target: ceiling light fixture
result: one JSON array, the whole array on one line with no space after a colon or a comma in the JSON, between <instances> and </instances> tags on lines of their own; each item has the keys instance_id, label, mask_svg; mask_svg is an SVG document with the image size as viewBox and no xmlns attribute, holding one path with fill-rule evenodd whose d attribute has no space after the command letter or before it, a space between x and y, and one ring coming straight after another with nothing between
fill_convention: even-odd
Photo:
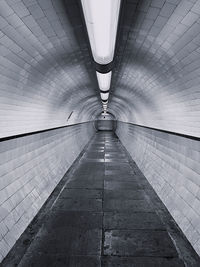
<instances>
[{"instance_id":1,"label":"ceiling light fixture","mask_svg":"<svg viewBox=\"0 0 200 267\"><path fill-rule=\"evenodd\" d=\"M118 22L121 0L81 0L82 5L89 38L92 52L95 61L100 64L107 64L113 61L115 46L117 31Z\"/></svg>"},{"instance_id":2,"label":"ceiling light fixture","mask_svg":"<svg viewBox=\"0 0 200 267\"><path fill-rule=\"evenodd\" d=\"M112 71L111 71L107 73L102 73L96 72L98 83L99 87L101 91L108 91L110 88L111 81L111 77Z\"/></svg>"},{"instance_id":3,"label":"ceiling light fixture","mask_svg":"<svg viewBox=\"0 0 200 267\"><path fill-rule=\"evenodd\" d=\"M121 0L81 0L82 8L84 16L89 39L92 53L95 65L96 73L100 91L101 98L103 103L107 105L109 96L109 91L111 83L112 70L114 63L114 56L117 31L120 9L121 4Z\"/></svg>"},{"instance_id":4,"label":"ceiling light fixture","mask_svg":"<svg viewBox=\"0 0 200 267\"><path fill-rule=\"evenodd\" d=\"M109 95L109 93L100 93L101 97L101 98L104 102L106 100L107 102Z\"/></svg>"}]
</instances>

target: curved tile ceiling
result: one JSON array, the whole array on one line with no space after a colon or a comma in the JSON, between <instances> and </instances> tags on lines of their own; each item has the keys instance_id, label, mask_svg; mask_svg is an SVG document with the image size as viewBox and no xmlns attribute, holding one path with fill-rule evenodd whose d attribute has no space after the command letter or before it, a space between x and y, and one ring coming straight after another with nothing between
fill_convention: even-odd
<instances>
[{"instance_id":1,"label":"curved tile ceiling","mask_svg":"<svg viewBox=\"0 0 200 267\"><path fill-rule=\"evenodd\" d=\"M95 71L91 59L90 51L83 25L80 10L77 1L47 0L25 0L23 1L3 0L0 3L0 80L1 84L0 91L0 117L1 137L15 134L87 121L91 115L97 110L101 111L101 105ZM88 105L92 103L93 105L89 110Z\"/></svg>"},{"instance_id":2,"label":"curved tile ceiling","mask_svg":"<svg viewBox=\"0 0 200 267\"><path fill-rule=\"evenodd\" d=\"M116 114L118 120L149 126L196 136L200 136L200 91L199 87L200 61L200 51L199 47L200 43L200 0L145 0L139 1L135 0L123 1L123 16L119 31L118 47L116 53L116 65L113 72L111 100L109 106L111 112L115 113L117 104L120 100L125 105L121 105L121 111ZM124 115L126 109L130 111L125 118Z\"/></svg>"},{"instance_id":3,"label":"curved tile ceiling","mask_svg":"<svg viewBox=\"0 0 200 267\"><path fill-rule=\"evenodd\" d=\"M0 118L1 136L5 136L91 120L100 113L102 109L96 75L85 27L78 0L0 0L0 95ZM200 51L199 47L200 31L200 0L124 0L123 3L118 34L111 88L108 110L115 115L118 120L194 135L200 137L200 92L199 85Z\"/></svg>"}]
</instances>

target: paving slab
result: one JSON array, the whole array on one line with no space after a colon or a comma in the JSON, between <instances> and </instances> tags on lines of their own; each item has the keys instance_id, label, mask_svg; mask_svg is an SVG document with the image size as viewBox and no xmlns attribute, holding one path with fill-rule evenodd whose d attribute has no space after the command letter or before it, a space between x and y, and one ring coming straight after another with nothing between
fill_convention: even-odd
<instances>
[{"instance_id":1,"label":"paving slab","mask_svg":"<svg viewBox=\"0 0 200 267\"><path fill-rule=\"evenodd\" d=\"M142 186L135 181L130 181L132 182L128 181L129 182L125 181L109 181L105 180L104 183L104 188L108 190L131 190L131 189L133 190L142 189Z\"/></svg>"},{"instance_id":2,"label":"paving slab","mask_svg":"<svg viewBox=\"0 0 200 267\"><path fill-rule=\"evenodd\" d=\"M129 212L132 211L137 212L142 211L147 213L152 211L154 210L152 206L150 206L148 202L146 200L124 199L104 199L103 205L104 211L125 211Z\"/></svg>"},{"instance_id":3,"label":"paving slab","mask_svg":"<svg viewBox=\"0 0 200 267\"><path fill-rule=\"evenodd\" d=\"M65 199L59 198L57 201L56 205L53 208L53 210L62 210L81 211L101 211L102 209L102 199L87 199L89 198L83 199L77 198Z\"/></svg>"},{"instance_id":4,"label":"paving slab","mask_svg":"<svg viewBox=\"0 0 200 267\"><path fill-rule=\"evenodd\" d=\"M127 169L123 168L119 167L120 168L114 168L111 170L105 170L105 175L110 175L110 176L114 175L113 176L117 175L121 175L122 176L127 175L134 174L133 170L129 169L131 168Z\"/></svg>"},{"instance_id":5,"label":"paving slab","mask_svg":"<svg viewBox=\"0 0 200 267\"><path fill-rule=\"evenodd\" d=\"M166 228L165 227L158 217L155 212L131 212L133 213L127 212L104 212L103 221L104 219L104 229L108 230L111 229L115 229L117 230L122 229L122 230L129 229L133 229L135 230L142 229L165 230Z\"/></svg>"},{"instance_id":6,"label":"paving slab","mask_svg":"<svg viewBox=\"0 0 200 267\"><path fill-rule=\"evenodd\" d=\"M65 188L60 195L60 198L87 198L98 199L102 198L103 194L103 191L99 189L87 189L83 188L79 189L75 188L76 189L69 188Z\"/></svg>"},{"instance_id":7,"label":"paving slab","mask_svg":"<svg viewBox=\"0 0 200 267\"><path fill-rule=\"evenodd\" d=\"M60 254L56 255L40 253L27 253L24 257L22 262L17 266L20 267L28 267L26 266L33 267L101 267L101 261L99 256L70 256L70 257L64 254Z\"/></svg>"},{"instance_id":8,"label":"paving slab","mask_svg":"<svg viewBox=\"0 0 200 267\"><path fill-rule=\"evenodd\" d=\"M116 190L112 190L104 189L104 198L107 199L113 199L113 198L125 200L126 199L141 199L139 200L145 199L145 191L140 189L136 190L122 190L118 189Z\"/></svg>"},{"instance_id":9,"label":"paving slab","mask_svg":"<svg viewBox=\"0 0 200 267\"><path fill-rule=\"evenodd\" d=\"M157 257L159 258L153 257L124 257L110 256L112 257L106 256L108 257L102 257L101 267L185 267L183 261L177 258L167 258Z\"/></svg>"},{"instance_id":10,"label":"paving slab","mask_svg":"<svg viewBox=\"0 0 200 267\"><path fill-rule=\"evenodd\" d=\"M103 180L98 175L98 178L91 179L87 179L85 180L81 178L77 180L73 180L68 183L67 187L73 189L73 188L84 189L84 188L91 189L102 189L103 187ZM94 173L93 176L95 175Z\"/></svg>"},{"instance_id":11,"label":"paving slab","mask_svg":"<svg viewBox=\"0 0 200 267\"><path fill-rule=\"evenodd\" d=\"M111 159L108 161L109 160L105 160L105 167L106 173L107 175L107 171L112 171L112 170L118 173L120 173L120 171L124 172L124 170L130 174L131 172L132 174L132 169L130 165L129 163L128 165L128 163L121 160L117 162L116 161L115 159Z\"/></svg>"},{"instance_id":12,"label":"paving slab","mask_svg":"<svg viewBox=\"0 0 200 267\"><path fill-rule=\"evenodd\" d=\"M102 229L103 216L103 212L77 211L79 212L75 211L52 210L48 216L46 221L44 225L43 226L46 230L50 232L53 229L55 231L62 228L63 232L64 231L70 227L71 228L76 228L81 229L84 231L94 229Z\"/></svg>"},{"instance_id":13,"label":"paving slab","mask_svg":"<svg viewBox=\"0 0 200 267\"><path fill-rule=\"evenodd\" d=\"M169 258L177 257L178 255L173 243L168 234L167 231L145 230L109 230L105 231L104 244L104 255L132 256L139 257L137 256L148 257L171 257Z\"/></svg>"},{"instance_id":14,"label":"paving slab","mask_svg":"<svg viewBox=\"0 0 200 267\"><path fill-rule=\"evenodd\" d=\"M115 174L117 175L105 175L104 180L107 181L111 181L118 182L116 181L123 182L134 182L138 184L138 179L136 179L136 177L132 174L133 175L129 174L125 175Z\"/></svg>"}]
</instances>

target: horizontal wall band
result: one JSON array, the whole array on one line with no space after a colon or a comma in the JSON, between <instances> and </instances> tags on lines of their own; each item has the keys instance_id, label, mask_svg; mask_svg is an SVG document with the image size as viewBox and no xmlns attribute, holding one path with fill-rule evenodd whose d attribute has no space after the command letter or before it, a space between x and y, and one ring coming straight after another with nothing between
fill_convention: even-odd
<instances>
[{"instance_id":1,"label":"horizontal wall band","mask_svg":"<svg viewBox=\"0 0 200 267\"><path fill-rule=\"evenodd\" d=\"M89 122L85 122L74 124L68 125L56 127L42 130L36 131L25 133L14 135L6 137L4 137L0 138L0 142L7 141L13 139L19 138L31 135L42 133L55 130L65 128L74 126L88 123L93 122L91 121L87 121Z\"/></svg>"},{"instance_id":2,"label":"horizontal wall band","mask_svg":"<svg viewBox=\"0 0 200 267\"><path fill-rule=\"evenodd\" d=\"M120 121L119 122L135 126L148 129L157 131L169 134L178 136L194 140L199 141L200 141L200 137L189 135L176 132L174 132L170 131L157 128L153 128L148 126L139 125L139 124L132 123Z\"/></svg>"},{"instance_id":3,"label":"horizontal wall band","mask_svg":"<svg viewBox=\"0 0 200 267\"><path fill-rule=\"evenodd\" d=\"M85 124L90 122L92 121L87 121L89 122L85 122L74 124L68 125L56 127L42 130L25 133L20 134L11 136L5 137L0 138L0 142L6 141L9 140L18 138L27 136L41 133L54 130L59 129L65 128L78 125ZM186 138L192 139L193 140L200 141L200 137L198 137L194 136L170 131L156 128L148 127L150 126L145 126L137 124L127 122L119 121L120 122L131 125L139 127L148 129L157 131L174 135L179 136Z\"/></svg>"}]
</instances>

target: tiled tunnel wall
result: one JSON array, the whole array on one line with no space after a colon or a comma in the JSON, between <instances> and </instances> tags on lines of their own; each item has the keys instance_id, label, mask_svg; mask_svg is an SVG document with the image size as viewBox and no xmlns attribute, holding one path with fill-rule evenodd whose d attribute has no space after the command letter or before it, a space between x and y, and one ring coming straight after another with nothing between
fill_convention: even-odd
<instances>
[{"instance_id":1,"label":"tiled tunnel wall","mask_svg":"<svg viewBox=\"0 0 200 267\"><path fill-rule=\"evenodd\" d=\"M44 203L60 180L87 143L91 138L94 133L94 128L93 123L85 123L30 135L0 142L0 227L0 263L9 251Z\"/></svg>"},{"instance_id":2,"label":"tiled tunnel wall","mask_svg":"<svg viewBox=\"0 0 200 267\"><path fill-rule=\"evenodd\" d=\"M33 134L0 142L0 262L8 252L23 231L48 197L59 181L94 133L93 123L82 124L78 123L91 121L93 115L100 112L101 105L98 94L95 74L84 33L80 11L75 1L52 0L0 0L0 138L6 137L68 125L74 125L37 134Z\"/></svg>"},{"instance_id":3,"label":"tiled tunnel wall","mask_svg":"<svg viewBox=\"0 0 200 267\"><path fill-rule=\"evenodd\" d=\"M100 102L96 93L97 83L93 66L88 51L87 43L84 38L84 33L79 12L74 1L67 1L69 6L65 6L64 0L21 0L17 1L9 0L1 0L0 3L0 107L0 137L66 125L87 121L90 119L87 110L88 107L92 115L100 106ZM82 38L82 42L77 41L76 35ZM81 112L84 107L86 112ZM94 80L94 84L90 83Z\"/></svg>"},{"instance_id":4,"label":"tiled tunnel wall","mask_svg":"<svg viewBox=\"0 0 200 267\"><path fill-rule=\"evenodd\" d=\"M117 118L121 121L129 122L142 125L191 135L200 136L200 93L199 89L200 77L199 75L200 69L200 0L130 0L125 2L124 17L119 38L118 49L116 55L116 65L113 71L112 90L109 108Z\"/></svg>"},{"instance_id":5,"label":"tiled tunnel wall","mask_svg":"<svg viewBox=\"0 0 200 267\"><path fill-rule=\"evenodd\" d=\"M200 164L200 142L197 140L151 129L136 126L118 121L117 131L116 132L121 141L155 190L168 209L171 214L196 251L200 256Z\"/></svg>"}]
</instances>

